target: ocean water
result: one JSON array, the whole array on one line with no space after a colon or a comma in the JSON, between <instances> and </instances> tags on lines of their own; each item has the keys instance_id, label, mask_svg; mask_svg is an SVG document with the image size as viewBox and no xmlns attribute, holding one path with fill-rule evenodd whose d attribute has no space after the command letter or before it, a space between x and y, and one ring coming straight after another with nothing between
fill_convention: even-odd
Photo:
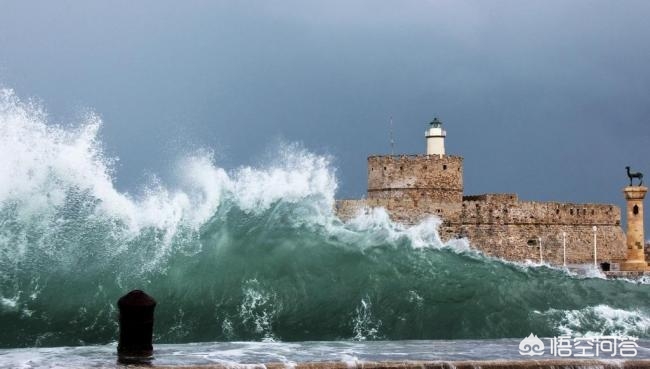
<instances>
[{"instance_id":1,"label":"ocean water","mask_svg":"<svg viewBox=\"0 0 650 369\"><path fill-rule=\"evenodd\" d=\"M145 185L135 194L121 192L114 187L113 159L105 156L98 134L102 121L90 113L85 123L72 127L51 124L42 107L20 99L11 89L0 89L0 344L0 348L58 347L111 344L117 338L116 300L131 289L143 289L158 301L154 334L156 344L225 341L293 342L306 341L454 340L524 338L532 332L539 336L599 334L628 334L650 339L649 284L606 280L597 275L579 278L554 267L509 263L474 252L464 239L442 243L436 230L440 220L434 217L410 228L391 222L384 210L377 209L343 224L333 213L338 178L329 160L293 144L277 148L276 162L259 167L244 166L226 171L209 154L179 157L174 185L159 181Z\"/></svg>"}]
</instances>

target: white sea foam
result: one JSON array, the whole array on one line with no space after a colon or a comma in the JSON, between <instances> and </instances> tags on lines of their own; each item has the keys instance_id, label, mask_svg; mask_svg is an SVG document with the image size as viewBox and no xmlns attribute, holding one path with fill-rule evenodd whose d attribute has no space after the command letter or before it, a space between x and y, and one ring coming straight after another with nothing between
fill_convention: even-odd
<instances>
[{"instance_id":1,"label":"white sea foam","mask_svg":"<svg viewBox=\"0 0 650 369\"><path fill-rule=\"evenodd\" d=\"M647 336L650 331L650 316L639 310L628 310L618 309L605 305L598 305L576 310L566 310L550 309L544 312L537 312L545 316L553 317L557 322L556 328L564 335L575 336L618 335Z\"/></svg>"},{"instance_id":2,"label":"white sea foam","mask_svg":"<svg viewBox=\"0 0 650 369\"><path fill-rule=\"evenodd\" d=\"M14 207L21 224L32 224L41 228L40 235L46 236L49 229L58 227L60 219L56 212L63 207L71 193L81 194L94 204L94 213L90 217L113 219L120 225L112 229L118 239L136 238L147 228L159 230L158 251L152 261L154 265L167 254L175 238L182 229L198 229L213 216L219 207L227 202L247 212L258 213L265 211L276 202L306 202L309 210L292 219L296 222L321 222L331 216L337 186L335 174L328 158L310 153L296 145L284 145L277 150L274 162L262 168L242 167L229 171L216 165L213 158L207 153L193 154L179 160L177 167L178 185L173 188L158 181L145 185L138 196L118 191L114 185L112 166L116 159L109 158L104 154L99 136L102 123L97 115L89 113L77 127L66 127L49 122L47 115L40 106L29 101L21 101L11 89L0 89L0 207ZM13 244L11 252L14 261L39 242L25 240L26 235L14 234L0 234L0 241L5 245ZM52 252L48 246L41 244L42 252L46 254Z\"/></svg>"},{"instance_id":3,"label":"white sea foam","mask_svg":"<svg viewBox=\"0 0 650 369\"><path fill-rule=\"evenodd\" d=\"M9 311L16 310L18 305L18 297L12 298L7 298L0 296L0 307L2 307L2 310Z\"/></svg>"},{"instance_id":4,"label":"white sea foam","mask_svg":"<svg viewBox=\"0 0 650 369\"><path fill-rule=\"evenodd\" d=\"M361 300L360 304L356 309L353 321L353 331L354 335L353 339L357 341L374 340L380 338L380 329L382 325L381 320L375 319L372 312L372 304L367 297Z\"/></svg>"},{"instance_id":5,"label":"white sea foam","mask_svg":"<svg viewBox=\"0 0 650 369\"><path fill-rule=\"evenodd\" d=\"M251 324L256 332L264 342L274 342L277 340L272 330L273 322L278 309L281 308L277 303L275 297L272 293L265 290L255 278L244 283L243 292L244 297L240 307L239 314L244 324Z\"/></svg>"},{"instance_id":6,"label":"white sea foam","mask_svg":"<svg viewBox=\"0 0 650 369\"><path fill-rule=\"evenodd\" d=\"M440 237L438 230L442 220L434 215L426 217L421 221L414 225L407 225L392 221L388 212L382 207L367 207L358 209L354 217L348 220L344 229L330 229L329 231L347 239L351 241L354 236L364 235L365 239L361 242L354 240L357 244L394 243L407 238L412 248L448 248L458 252L465 252L472 251L466 238L457 239L453 239L443 242ZM359 232L354 235L346 234L346 231Z\"/></svg>"},{"instance_id":7,"label":"white sea foam","mask_svg":"<svg viewBox=\"0 0 650 369\"><path fill-rule=\"evenodd\" d=\"M98 115L88 114L81 125L75 128L66 128L51 123L42 108L30 102L22 102L11 89L0 89L0 202L11 200L31 201L31 206L40 209L54 205L60 205L70 187L86 190L102 202L102 208L109 214L126 218L135 229L148 226L164 228L177 223L181 219L199 225L213 214L225 191L231 193L243 210L262 211L276 201L298 201L313 195L321 196L327 205L333 205L336 181L329 159L309 153L295 145L285 145L278 150L276 163L264 168L242 167L229 173L215 165L209 154L193 155L180 160L179 173L181 188L172 190L160 184L152 184L138 199L114 188L111 167L114 160L104 156L98 134L102 124Z\"/></svg>"}]
</instances>

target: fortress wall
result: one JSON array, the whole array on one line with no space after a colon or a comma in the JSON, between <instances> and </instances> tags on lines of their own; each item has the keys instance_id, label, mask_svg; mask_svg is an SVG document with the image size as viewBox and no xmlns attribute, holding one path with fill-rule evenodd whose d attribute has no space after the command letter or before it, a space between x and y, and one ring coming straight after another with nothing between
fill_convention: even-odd
<instances>
[{"instance_id":1,"label":"fortress wall","mask_svg":"<svg viewBox=\"0 0 650 369\"><path fill-rule=\"evenodd\" d=\"M368 161L368 198L384 198L392 196L431 197L440 202L461 202L463 189L463 159L460 157L444 155L402 155L398 156L369 156Z\"/></svg>"},{"instance_id":2,"label":"fortress wall","mask_svg":"<svg viewBox=\"0 0 650 369\"><path fill-rule=\"evenodd\" d=\"M488 255L516 261L531 260L537 262L540 256L538 237L542 238L542 252L544 261L561 265L563 261L563 238L562 233L566 231L567 263L593 263L593 232L591 226L581 225L533 224L513 224L447 225L443 224L440 229L441 238L445 240L461 236L467 237L472 247L477 248ZM607 261L614 261L625 259L625 236L620 226L607 225L598 227L597 236L597 256L598 262Z\"/></svg>"},{"instance_id":3,"label":"fortress wall","mask_svg":"<svg viewBox=\"0 0 650 369\"><path fill-rule=\"evenodd\" d=\"M620 210L617 206L605 204L581 204L550 202L537 202L521 201L509 203L505 202L463 201L459 222L465 224L551 224L600 226L605 225L619 226L621 217Z\"/></svg>"},{"instance_id":4,"label":"fortress wall","mask_svg":"<svg viewBox=\"0 0 650 369\"><path fill-rule=\"evenodd\" d=\"M411 201L415 204L429 201L434 201L440 203L458 203L462 195L462 191L453 191L442 189L430 189L426 188L410 189L373 190L368 190L368 197L371 199L378 199L382 198L385 199L396 198L403 199L406 201Z\"/></svg>"},{"instance_id":5,"label":"fortress wall","mask_svg":"<svg viewBox=\"0 0 650 369\"><path fill-rule=\"evenodd\" d=\"M366 200L360 199L347 199L343 200L336 200L335 205L335 213L341 220L346 221L352 219L360 211L367 207L368 207Z\"/></svg>"},{"instance_id":6,"label":"fortress wall","mask_svg":"<svg viewBox=\"0 0 650 369\"><path fill-rule=\"evenodd\" d=\"M465 201L461 204L457 203L439 203L431 199L417 199L407 198L379 198L359 200L343 200L337 202L337 213L344 220L351 218L362 207L384 207L394 221L407 224L415 224L430 216L436 216L444 220L439 230L443 240L467 236L472 246L489 255L517 261L532 260L539 261L539 248L536 237L542 237L543 254L544 260L557 264L562 264L562 232L567 232L567 263L593 263L593 225L597 225L598 260L608 261L625 259L625 236L620 226L620 208L611 205L526 202L512 202L505 197L500 197L498 202L480 201Z\"/></svg>"},{"instance_id":7,"label":"fortress wall","mask_svg":"<svg viewBox=\"0 0 650 369\"><path fill-rule=\"evenodd\" d=\"M460 225L540 225L597 226L620 226L620 209L613 205L589 204L577 204L550 202L520 202L508 203L502 202L464 201L460 204L456 203L440 203L429 197L405 197L372 198L361 200L341 200L347 202L342 207L383 207L388 210L394 220L408 224L414 224L431 215L438 216L444 219L446 223Z\"/></svg>"},{"instance_id":8,"label":"fortress wall","mask_svg":"<svg viewBox=\"0 0 650 369\"><path fill-rule=\"evenodd\" d=\"M461 203L440 203L428 198L417 198L405 197L403 198L371 198L359 200L337 200L336 205L336 214L344 221L348 220L356 215L360 209L382 207L388 211L392 220L398 222L405 224L416 224L428 217L432 216L436 216L447 221L451 219L457 220L460 213Z\"/></svg>"}]
</instances>

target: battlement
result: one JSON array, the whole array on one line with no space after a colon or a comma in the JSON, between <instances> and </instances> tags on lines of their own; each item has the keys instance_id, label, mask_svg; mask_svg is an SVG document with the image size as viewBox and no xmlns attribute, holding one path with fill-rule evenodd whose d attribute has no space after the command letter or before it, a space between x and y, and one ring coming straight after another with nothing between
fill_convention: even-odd
<instances>
[{"instance_id":1,"label":"battlement","mask_svg":"<svg viewBox=\"0 0 650 369\"><path fill-rule=\"evenodd\" d=\"M494 203L515 203L519 200L517 194L511 193L490 193L486 194L474 195L463 196L463 201L480 201Z\"/></svg>"},{"instance_id":2,"label":"battlement","mask_svg":"<svg viewBox=\"0 0 650 369\"><path fill-rule=\"evenodd\" d=\"M444 155L378 155L368 157L368 198L401 198L405 197L427 199L443 202L461 202L463 190L463 157Z\"/></svg>"},{"instance_id":3,"label":"battlement","mask_svg":"<svg viewBox=\"0 0 650 369\"><path fill-rule=\"evenodd\" d=\"M603 225L619 226L621 217L620 209L614 205L604 204L585 204L550 202L516 201L497 201L493 202L483 200L463 201L459 218L452 221L464 224L509 224L516 225L520 224L559 225L582 225L586 226Z\"/></svg>"}]
</instances>

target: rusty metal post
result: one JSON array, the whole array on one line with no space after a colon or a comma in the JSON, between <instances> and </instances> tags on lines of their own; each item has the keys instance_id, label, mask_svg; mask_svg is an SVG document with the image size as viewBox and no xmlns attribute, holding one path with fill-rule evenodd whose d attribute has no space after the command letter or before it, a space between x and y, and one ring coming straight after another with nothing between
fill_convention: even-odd
<instances>
[{"instance_id":1,"label":"rusty metal post","mask_svg":"<svg viewBox=\"0 0 650 369\"><path fill-rule=\"evenodd\" d=\"M145 361L153 357L153 347L152 342L153 334L154 312L156 301L144 292L140 290L133 290L120 298L117 303L119 311L119 327L120 333L118 347L118 361L123 362L136 362L140 360Z\"/></svg>"}]
</instances>

